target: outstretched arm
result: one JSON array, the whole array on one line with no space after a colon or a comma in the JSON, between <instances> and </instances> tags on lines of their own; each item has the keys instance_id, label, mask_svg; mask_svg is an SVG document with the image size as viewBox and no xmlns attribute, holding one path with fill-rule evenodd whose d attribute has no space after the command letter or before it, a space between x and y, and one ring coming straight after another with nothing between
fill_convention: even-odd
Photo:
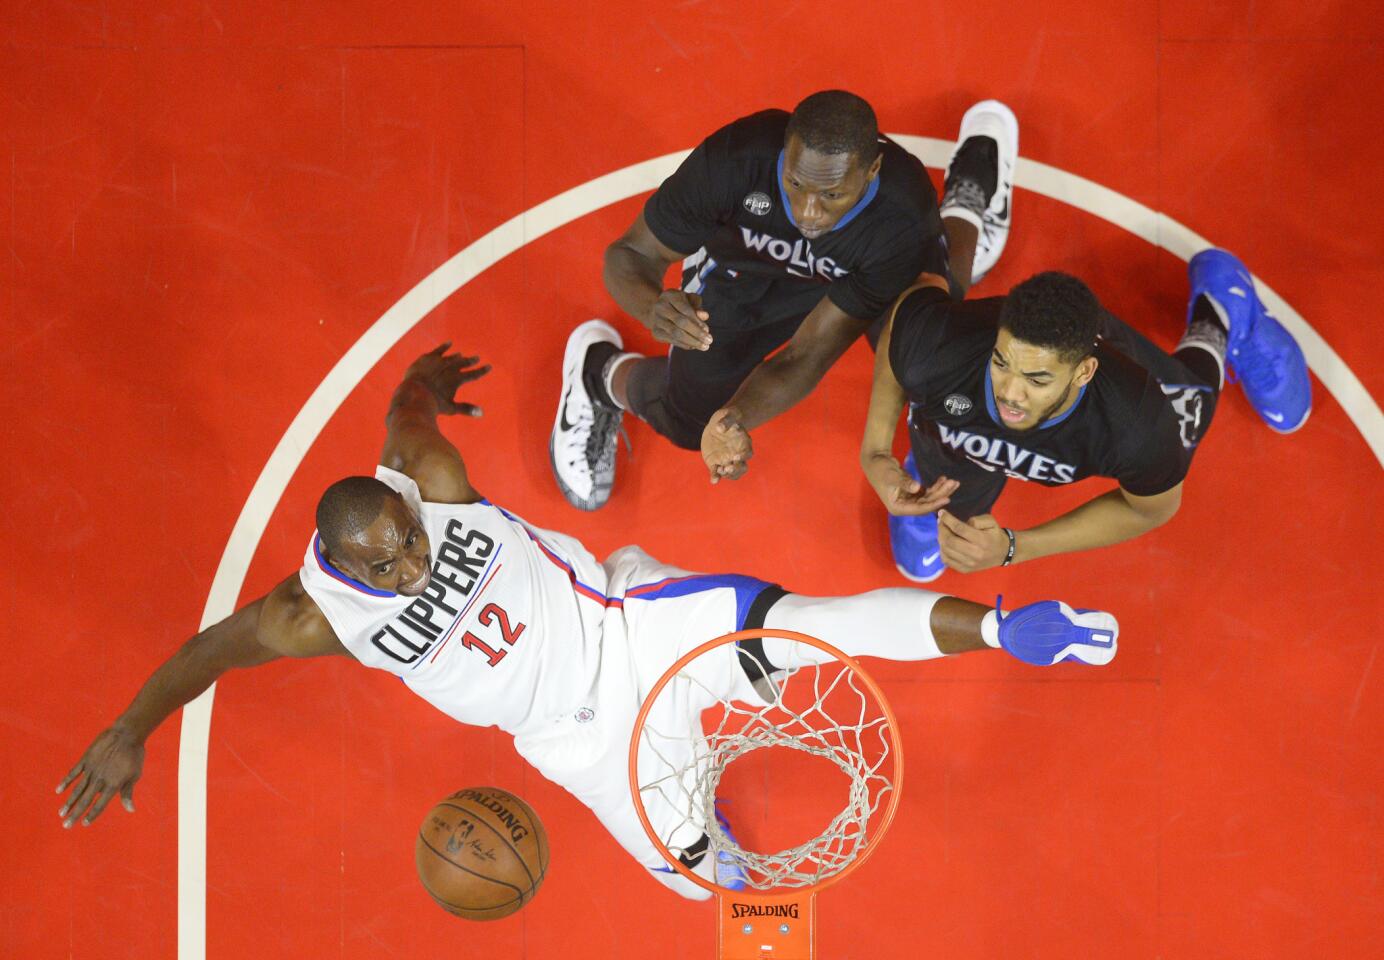
<instances>
[{"instance_id":1,"label":"outstretched arm","mask_svg":"<svg viewBox=\"0 0 1384 960\"><path fill-rule=\"evenodd\" d=\"M446 353L451 343L445 343L418 358L409 368L393 395L387 417L387 436L380 460L383 465L408 475L417 483L423 500L435 503L474 503L483 498L471 485L460 452L440 432L436 418L441 414L479 417L482 412L479 406L456 401L455 396L460 386L487 374L491 366L477 366L479 358Z\"/></svg>"},{"instance_id":2,"label":"outstretched arm","mask_svg":"<svg viewBox=\"0 0 1384 960\"><path fill-rule=\"evenodd\" d=\"M760 364L743 383L731 400L711 417L703 433L701 449L713 483L721 479L734 479L744 475L752 450L749 432L788 409L807 396L831 367L868 326L868 322L847 315L825 295L783 348Z\"/></svg>"},{"instance_id":3,"label":"outstretched arm","mask_svg":"<svg viewBox=\"0 0 1384 960\"><path fill-rule=\"evenodd\" d=\"M295 572L266 595L191 638L147 680L131 704L106 731L100 734L56 789L59 794L72 787L74 791L59 812L65 828L80 818L84 826L92 822L118 793L126 810L133 811L133 789L142 772L145 739L174 711L199 695L223 674L234 668L254 667L282 656L303 657L346 653L332 629L303 588Z\"/></svg>"}]
</instances>

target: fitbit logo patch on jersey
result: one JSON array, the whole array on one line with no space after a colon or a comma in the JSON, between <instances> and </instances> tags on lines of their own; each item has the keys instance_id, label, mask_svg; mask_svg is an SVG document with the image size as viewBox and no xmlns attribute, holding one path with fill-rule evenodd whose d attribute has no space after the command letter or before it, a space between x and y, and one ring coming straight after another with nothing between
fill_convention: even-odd
<instances>
[{"instance_id":1,"label":"fitbit logo patch on jersey","mask_svg":"<svg viewBox=\"0 0 1384 960\"><path fill-rule=\"evenodd\" d=\"M943 404L946 411L953 416L962 416L969 412L973 407L972 401L968 398L959 394L953 393L946 397Z\"/></svg>"},{"instance_id":2,"label":"fitbit logo patch on jersey","mask_svg":"<svg viewBox=\"0 0 1384 960\"><path fill-rule=\"evenodd\" d=\"M765 253L776 261L783 262L788 273L802 277L819 276L826 280L839 278L849 273L846 269L839 267L831 257L815 257L809 240L801 238L791 243L782 239L741 227L742 237L746 250Z\"/></svg>"},{"instance_id":3,"label":"fitbit logo patch on jersey","mask_svg":"<svg viewBox=\"0 0 1384 960\"><path fill-rule=\"evenodd\" d=\"M769 196L764 192L756 191L745 197L743 201L743 208L753 215L763 216L769 213L772 208L772 202Z\"/></svg>"}]
</instances>

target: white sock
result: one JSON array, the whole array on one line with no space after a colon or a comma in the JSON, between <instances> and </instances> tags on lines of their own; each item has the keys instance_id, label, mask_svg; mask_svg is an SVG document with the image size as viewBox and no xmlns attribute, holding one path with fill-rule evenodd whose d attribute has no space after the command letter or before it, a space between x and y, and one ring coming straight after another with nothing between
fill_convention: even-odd
<instances>
[{"instance_id":1,"label":"white sock","mask_svg":"<svg viewBox=\"0 0 1384 960\"><path fill-rule=\"evenodd\" d=\"M765 618L765 627L797 631L824 641L853 657L867 656L899 661L919 661L943 656L932 633L930 619L932 608L944 595L925 590L905 588L886 588L846 597L816 597L788 594L773 604ZM767 637L763 641L766 658L777 668L804 663L822 663L831 658L824 652L783 638Z\"/></svg>"},{"instance_id":2,"label":"white sock","mask_svg":"<svg viewBox=\"0 0 1384 960\"><path fill-rule=\"evenodd\" d=\"M602 372L602 380L606 393L617 406L623 410L628 408L621 404L613 389L614 375L617 368L627 361L643 358L640 354L629 352L616 354L608 359L604 365Z\"/></svg>"},{"instance_id":3,"label":"white sock","mask_svg":"<svg viewBox=\"0 0 1384 960\"><path fill-rule=\"evenodd\" d=\"M999 635L999 617L996 610L992 609L986 612L981 623L981 635L983 640L990 648L1000 648Z\"/></svg>"}]
</instances>

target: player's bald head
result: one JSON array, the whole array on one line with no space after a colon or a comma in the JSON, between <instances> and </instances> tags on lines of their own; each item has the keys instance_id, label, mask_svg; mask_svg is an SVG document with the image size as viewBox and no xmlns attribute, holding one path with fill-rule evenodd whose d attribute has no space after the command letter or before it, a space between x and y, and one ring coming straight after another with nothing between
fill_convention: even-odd
<instances>
[{"instance_id":1,"label":"player's bald head","mask_svg":"<svg viewBox=\"0 0 1384 960\"><path fill-rule=\"evenodd\" d=\"M379 516L388 502L398 496L392 488L375 478L363 476L351 476L338 481L329 486L320 499L316 509L316 526L324 545L329 552L339 552L348 541L358 540Z\"/></svg>"},{"instance_id":2,"label":"player's bald head","mask_svg":"<svg viewBox=\"0 0 1384 960\"><path fill-rule=\"evenodd\" d=\"M877 117L869 103L859 96L843 90L827 90L812 94L799 103L790 117L785 136L787 141L796 138L808 149L827 155L852 155L858 165L866 167L872 164L879 150Z\"/></svg>"}]
</instances>

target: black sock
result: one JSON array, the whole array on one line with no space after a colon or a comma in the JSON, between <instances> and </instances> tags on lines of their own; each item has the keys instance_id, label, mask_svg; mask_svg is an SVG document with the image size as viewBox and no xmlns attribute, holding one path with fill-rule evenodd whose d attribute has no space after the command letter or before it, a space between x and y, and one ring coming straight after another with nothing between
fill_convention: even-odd
<instances>
[{"instance_id":1,"label":"black sock","mask_svg":"<svg viewBox=\"0 0 1384 960\"><path fill-rule=\"evenodd\" d=\"M948 169L944 191L944 207L946 203L945 197L955 193L967 182L977 185L983 195L982 209L988 205L998 187L998 144L992 137L974 136L964 141L956 153Z\"/></svg>"},{"instance_id":2,"label":"black sock","mask_svg":"<svg viewBox=\"0 0 1384 960\"><path fill-rule=\"evenodd\" d=\"M1228 336L1228 327L1208 296L1201 294L1194 300L1190 324L1207 323L1212 323Z\"/></svg>"},{"instance_id":3,"label":"black sock","mask_svg":"<svg viewBox=\"0 0 1384 960\"><path fill-rule=\"evenodd\" d=\"M1172 354L1173 358L1181 363L1192 376L1191 380L1210 389L1214 393L1218 393L1221 387L1223 372L1222 366L1208 349L1185 346L1178 349Z\"/></svg>"},{"instance_id":4,"label":"black sock","mask_svg":"<svg viewBox=\"0 0 1384 960\"><path fill-rule=\"evenodd\" d=\"M619 406L606 388L604 382L604 372L606 363L613 357L622 352L615 344L608 341L600 341L588 348L584 359L582 373L582 382L592 400L618 410Z\"/></svg>"},{"instance_id":5,"label":"black sock","mask_svg":"<svg viewBox=\"0 0 1384 960\"><path fill-rule=\"evenodd\" d=\"M1163 390L1179 420L1182 441L1187 450L1194 450L1204 437L1213 418L1224 377L1224 367L1228 336L1225 322L1210 299L1200 294L1193 303L1191 317L1185 335L1171 356L1182 366L1183 375L1171 386L1164 384Z\"/></svg>"},{"instance_id":6,"label":"black sock","mask_svg":"<svg viewBox=\"0 0 1384 960\"><path fill-rule=\"evenodd\" d=\"M1223 381L1225 357L1228 345L1228 332L1226 324L1213 301L1204 294L1198 296L1193 302L1191 316L1186 332L1173 353L1173 358L1179 361L1198 380L1215 390L1219 390Z\"/></svg>"}]
</instances>

